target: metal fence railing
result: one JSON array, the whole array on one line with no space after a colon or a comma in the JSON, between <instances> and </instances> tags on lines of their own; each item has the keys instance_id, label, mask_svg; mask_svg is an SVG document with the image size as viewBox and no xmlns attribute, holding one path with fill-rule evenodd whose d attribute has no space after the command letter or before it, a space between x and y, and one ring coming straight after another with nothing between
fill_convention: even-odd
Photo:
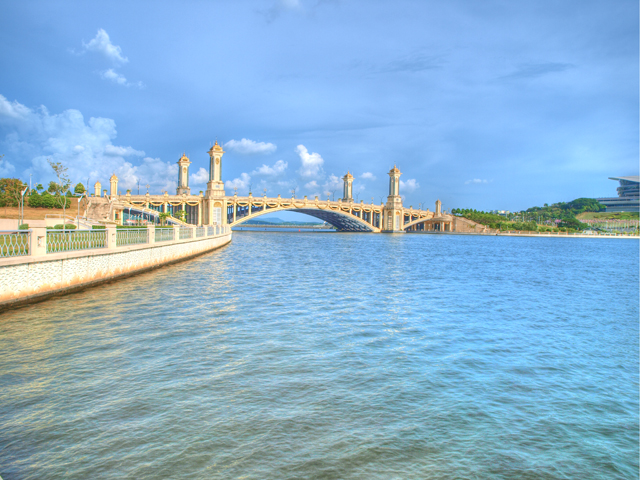
<instances>
[{"instance_id":1,"label":"metal fence railing","mask_svg":"<svg viewBox=\"0 0 640 480\"><path fill-rule=\"evenodd\" d=\"M31 232L27 231L0 231L0 258L20 256L29 255L29 249Z\"/></svg>"},{"instance_id":2,"label":"metal fence railing","mask_svg":"<svg viewBox=\"0 0 640 480\"><path fill-rule=\"evenodd\" d=\"M202 226L196 228L196 238L203 237L206 235L206 228Z\"/></svg>"},{"instance_id":3,"label":"metal fence railing","mask_svg":"<svg viewBox=\"0 0 640 480\"><path fill-rule=\"evenodd\" d=\"M103 248L107 247L107 234L106 230L47 230L46 239L46 247L47 253L53 253L86 249Z\"/></svg>"},{"instance_id":4,"label":"metal fence railing","mask_svg":"<svg viewBox=\"0 0 640 480\"><path fill-rule=\"evenodd\" d=\"M147 228L133 229L125 229L117 230L116 239L116 246L124 246L129 245L144 244L149 242L149 234Z\"/></svg>"},{"instance_id":5,"label":"metal fence railing","mask_svg":"<svg viewBox=\"0 0 640 480\"><path fill-rule=\"evenodd\" d=\"M165 241L174 240L174 229L172 228L156 228L155 231L155 242L160 242Z\"/></svg>"},{"instance_id":6,"label":"metal fence railing","mask_svg":"<svg viewBox=\"0 0 640 480\"><path fill-rule=\"evenodd\" d=\"M179 240L192 238L193 232L192 228L190 227L179 227Z\"/></svg>"}]
</instances>

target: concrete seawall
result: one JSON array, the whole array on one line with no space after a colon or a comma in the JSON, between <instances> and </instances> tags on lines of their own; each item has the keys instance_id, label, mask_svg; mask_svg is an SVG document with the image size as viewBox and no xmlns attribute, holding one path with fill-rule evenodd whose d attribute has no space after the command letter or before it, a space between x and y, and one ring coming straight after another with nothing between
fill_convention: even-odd
<instances>
[{"instance_id":1,"label":"concrete seawall","mask_svg":"<svg viewBox=\"0 0 640 480\"><path fill-rule=\"evenodd\" d=\"M119 247L115 249L97 249L51 254L44 256L25 256L0 259L0 312L4 309L40 301L52 296L80 290L117 279L130 276L198 256L224 246L231 241L232 234L229 230L218 235L210 237L180 240L164 243L147 244Z\"/></svg>"}]
</instances>

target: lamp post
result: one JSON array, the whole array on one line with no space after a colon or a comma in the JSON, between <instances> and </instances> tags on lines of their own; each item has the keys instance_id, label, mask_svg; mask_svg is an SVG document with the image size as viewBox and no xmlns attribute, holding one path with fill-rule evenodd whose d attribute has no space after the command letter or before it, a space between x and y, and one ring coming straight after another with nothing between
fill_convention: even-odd
<instances>
[{"instance_id":1,"label":"lamp post","mask_svg":"<svg viewBox=\"0 0 640 480\"><path fill-rule=\"evenodd\" d=\"M20 224L22 225L24 222L23 214L24 210L24 196L28 189L26 186L23 191L21 193L21 220Z\"/></svg>"}]
</instances>

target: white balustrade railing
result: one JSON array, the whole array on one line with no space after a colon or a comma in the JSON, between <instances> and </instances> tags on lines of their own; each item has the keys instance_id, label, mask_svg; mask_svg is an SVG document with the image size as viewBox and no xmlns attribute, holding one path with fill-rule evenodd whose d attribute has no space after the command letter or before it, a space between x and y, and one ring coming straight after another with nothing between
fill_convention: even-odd
<instances>
[{"instance_id":1,"label":"white balustrade railing","mask_svg":"<svg viewBox=\"0 0 640 480\"><path fill-rule=\"evenodd\" d=\"M155 231L155 242L158 242L174 240L174 229L172 228L156 228Z\"/></svg>"},{"instance_id":2,"label":"white balustrade railing","mask_svg":"<svg viewBox=\"0 0 640 480\"><path fill-rule=\"evenodd\" d=\"M27 231L15 231L0 231L0 258L20 256L29 255L29 248L31 237L30 231L26 230Z\"/></svg>"},{"instance_id":3,"label":"white balustrade railing","mask_svg":"<svg viewBox=\"0 0 640 480\"><path fill-rule=\"evenodd\" d=\"M175 241L205 238L225 234L231 231L229 226L216 225L210 226L133 228L122 228L109 227L86 230L37 228L26 230L20 230L0 231L0 258L51 254L93 249L113 249L119 247L149 244L170 241Z\"/></svg>"},{"instance_id":4,"label":"white balustrade railing","mask_svg":"<svg viewBox=\"0 0 640 480\"><path fill-rule=\"evenodd\" d=\"M127 228L123 229L118 229L116 236L116 246L121 246L141 244L145 244L149 242L149 230L146 228L130 229L132 228Z\"/></svg>"},{"instance_id":5,"label":"white balustrade railing","mask_svg":"<svg viewBox=\"0 0 640 480\"><path fill-rule=\"evenodd\" d=\"M48 229L46 232L46 253L55 253L88 249L107 248L107 231L104 229L82 230L58 230Z\"/></svg>"}]
</instances>

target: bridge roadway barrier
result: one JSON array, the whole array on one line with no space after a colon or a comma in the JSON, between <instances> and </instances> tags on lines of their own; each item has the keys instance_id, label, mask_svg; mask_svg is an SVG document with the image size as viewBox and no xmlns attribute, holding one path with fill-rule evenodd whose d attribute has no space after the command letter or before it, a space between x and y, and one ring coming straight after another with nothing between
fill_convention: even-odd
<instances>
[{"instance_id":1,"label":"bridge roadway barrier","mask_svg":"<svg viewBox=\"0 0 640 480\"><path fill-rule=\"evenodd\" d=\"M43 300L52 296L71 292L140 273L195 257L219 248L229 243L232 237L231 227L225 226L188 227L178 226L167 228L118 229L114 226L99 230L54 230L41 228L19 231L0 231L0 313L8 308Z\"/></svg>"}]
</instances>

